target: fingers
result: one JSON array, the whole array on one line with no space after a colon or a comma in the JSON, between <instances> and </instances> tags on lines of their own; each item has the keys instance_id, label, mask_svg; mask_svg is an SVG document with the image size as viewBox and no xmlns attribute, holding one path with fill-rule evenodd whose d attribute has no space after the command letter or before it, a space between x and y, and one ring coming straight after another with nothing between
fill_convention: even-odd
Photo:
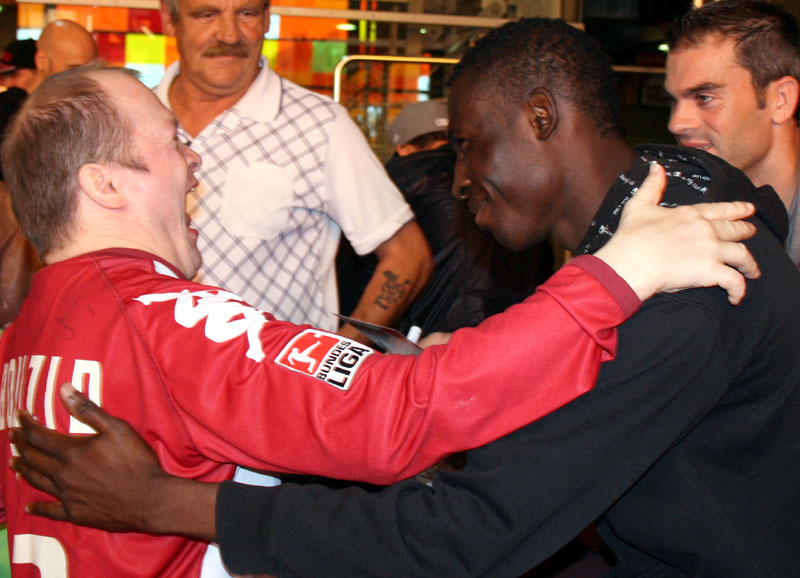
<instances>
[{"instance_id":1,"label":"fingers","mask_svg":"<svg viewBox=\"0 0 800 578\"><path fill-rule=\"evenodd\" d=\"M57 494L58 490L54 482L45 472L52 472L54 467L58 465L55 460L45 453L38 450L27 443L20 429L14 428L9 431L9 438L16 447L21 456L10 459L10 467L34 488L52 495ZM27 513L60 521L67 521L67 513L61 502L37 502L26 504L25 509ZM33 430L41 428L27 412L21 413L22 422L29 422L28 426Z\"/></svg>"},{"instance_id":2,"label":"fingers","mask_svg":"<svg viewBox=\"0 0 800 578\"><path fill-rule=\"evenodd\" d=\"M752 216L755 212L755 207L752 203L737 201L735 202L701 203L692 205L705 218L711 220L721 219L736 220L744 219Z\"/></svg>"},{"instance_id":3,"label":"fingers","mask_svg":"<svg viewBox=\"0 0 800 578\"><path fill-rule=\"evenodd\" d=\"M644 204L657 205L660 200L667 183L665 169L657 163L653 162L650 166L649 172L647 177L639 187L635 196L629 200L628 204L634 203L634 206L638 204Z\"/></svg>"},{"instance_id":4,"label":"fingers","mask_svg":"<svg viewBox=\"0 0 800 578\"><path fill-rule=\"evenodd\" d=\"M90 426L98 433L106 431L117 425L119 421L102 410L98 406L77 390L69 383L63 383L59 391L63 405L71 415L83 423Z\"/></svg>"},{"instance_id":5,"label":"fingers","mask_svg":"<svg viewBox=\"0 0 800 578\"><path fill-rule=\"evenodd\" d=\"M743 276L734 269L723 265L716 265L710 275L720 287L727 292L729 302L733 305L738 305L744 297L746 292L746 283Z\"/></svg>"},{"instance_id":6,"label":"fingers","mask_svg":"<svg viewBox=\"0 0 800 578\"><path fill-rule=\"evenodd\" d=\"M53 494L56 488L50 476L53 471L58 465L55 459L49 455L28 444L19 429L15 428L9 431L9 438L16 448L19 456L10 459L10 467L19 474L34 487L48 493Z\"/></svg>"},{"instance_id":7,"label":"fingers","mask_svg":"<svg viewBox=\"0 0 800 578\"><path fill-rule=\"evenodd\" d=\"M25 505L25 509L26 513L59 521L70 521L67 513L61 502L33 502Z\"/></svg>"},{"instance_id":8,"label":"fingers","mask_svg":"<svg viewBox=\"0 0 800 578\"><path fill-rule=\"evenodd\" d=\"M34 469L30 467L27 458L23 458L15 457L10 460L10 466L14 471L20 475L32 486L37 489L52 495L57 494L57 487L47 475L40 473L41 467Z\"/></svg>"},{"instance_id":9,"label":"fingers","mask_svg":"<svg viewBox=\"0 0 800 578\"><path fill-rule=\"evenodd\" d=\"M720 260L728 266L737 270L743 275L748 278L753 279L760 277L761 272L757 262L745 245L735 242L724 242L719 245L718 255Z\"/></svg>"},{"instance_id":10,"label":"fingers","mask_svg":"<svg viewBox=\"0 0 800 578\"><path fill-rule=\"evenodd\" d=\"M707 221L713 228L716 236L720 241L729 242L741 241L750 238L756 233L757 229L752 223L745 221L733 221L725 219L716 219Z\"/></svg>"},{"instance_id":11,"label":"fingers","mask_svg":"<svg viewBox=\"0 0 800 578\"><path fill-rule=\"evenodd\" d=\"M50 455L60 447L59 439L60 435L40 424L25 410L19 410L17 415L20 426L11 431L10 436L20 451L27 451L33 453L31 446L40 452L45 452Z\"/></svg>"}]
</instances>

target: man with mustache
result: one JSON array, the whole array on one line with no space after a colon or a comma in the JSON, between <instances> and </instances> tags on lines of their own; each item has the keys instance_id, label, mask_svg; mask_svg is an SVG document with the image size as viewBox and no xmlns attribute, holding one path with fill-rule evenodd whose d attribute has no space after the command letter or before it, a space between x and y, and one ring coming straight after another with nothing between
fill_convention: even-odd
<instances>
[{"instance_id":1,"label":"man with mustache","mask_svg":"<svg viewBox=\"0 0 800 578\"><path fill-rule=\"evenodd\" d=\"M359 254L376 253L380 263L351 316L377 324L392 325L426 283L433 265L429 247L410 210L345 110L334 102L286 80L271 70L261 53L264 36L269 27L269 0L165 0L160 7L165 33L175 36L181 61L170 66L155 91L162 103L174 112L179 122L179 138L204 159L197 188L188 199L189 214L200 235L198 243L204 262L196 280L226 288L262 310L294 323L306 323L356 339L366 339L351 326L338 327L338 304L334 259L342 231Z\"/></svg>"}]
</instances>

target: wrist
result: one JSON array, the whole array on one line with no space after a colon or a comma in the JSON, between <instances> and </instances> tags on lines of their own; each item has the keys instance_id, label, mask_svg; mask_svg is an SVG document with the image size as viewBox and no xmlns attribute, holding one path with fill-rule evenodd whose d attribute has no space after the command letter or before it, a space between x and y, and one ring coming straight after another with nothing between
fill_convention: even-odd
<instances>
[{"instance_id":1,"label":"wrist","mask_svg":"<svg viewBox=\"0 0 800 578\"><path fill-rule=\"evenodd\" d=\"M154 481L150 503L151 507L143 523L146 532L157 534L178 534L212 542L216 541L215 520L216 494L219 487L219 483L205 483L161 473Z\"/></svg>"},{"instance_id":2,"label":"wrist","mask_svg":"<svg viewBox=\"0 0 800 578\"><path fill-rule=\"evenodd\" d=\"M659 291L659 287L655 273L636 255L630 255L622 243L618 245L612 240L594 254L615 271L617 275L623 279L641 301L645 301Z\"/></svg>"}]
</instances>

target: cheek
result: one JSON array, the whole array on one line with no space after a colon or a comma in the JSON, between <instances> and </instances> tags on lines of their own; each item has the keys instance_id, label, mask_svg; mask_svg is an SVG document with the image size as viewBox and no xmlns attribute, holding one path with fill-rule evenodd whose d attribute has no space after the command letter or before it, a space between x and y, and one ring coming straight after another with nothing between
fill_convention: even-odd
<instances>
[{"instance_id":1,"label":"cheek","mask_svg":"<svg viewBox=\"0 0 800 578\"><path fill-rule=\"evenodd\" d=\"M254 46L261 42L266 32L260 25L247 25L240 28L240 35L250 45Z\"/></svg>"},{"instance_id":2,"label":"cheek","mask_svg":"<svg viewBox=\"0 0 800 578\"><path fill-rule=\"evenodd\" d=\"M729 132L736 126L735 119L735 113L730 109L722 109L704 110L700 109L697 116L702 126L707 130L716 135L724 139Z\"/></svg>"}]
</instances>

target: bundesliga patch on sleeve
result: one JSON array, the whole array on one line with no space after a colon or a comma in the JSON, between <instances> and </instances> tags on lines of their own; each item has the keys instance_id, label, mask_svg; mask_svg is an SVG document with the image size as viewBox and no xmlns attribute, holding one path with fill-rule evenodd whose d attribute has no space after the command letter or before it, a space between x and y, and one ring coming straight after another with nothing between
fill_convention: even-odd
<instances>
[{"instance_id":1,"label":"bundesliga patch on sleeve","mask_svg":"<svg viewBox=\"0 0 800 578\"><path fill-rule=\"evenodd\" d=\"M287 368L319 379L341 390L348 390L361 364L374 350L361 344L337 335L313 329L308 329L295 336L284 348L275 360L277 364Z\"/></svg>"}]
</instances>

